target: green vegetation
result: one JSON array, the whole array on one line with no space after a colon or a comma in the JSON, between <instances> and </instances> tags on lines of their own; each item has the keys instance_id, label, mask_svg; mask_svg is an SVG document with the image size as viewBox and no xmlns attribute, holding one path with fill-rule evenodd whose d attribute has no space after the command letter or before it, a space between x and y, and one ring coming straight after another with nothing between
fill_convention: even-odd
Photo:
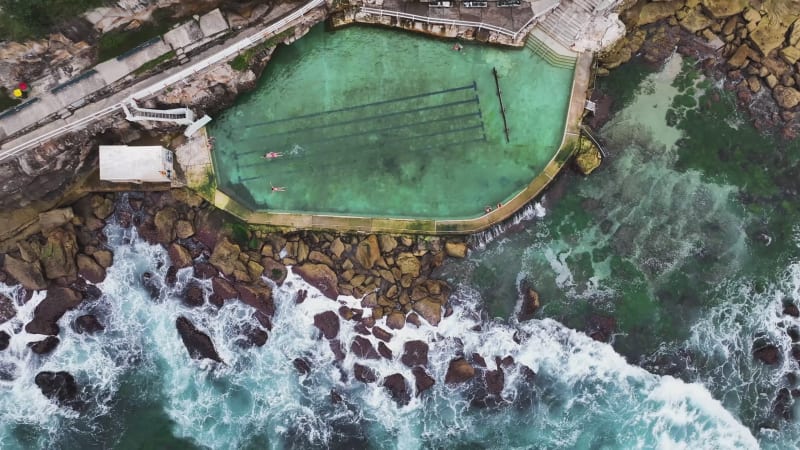
<instances>
[{"instance_id":1,"label":"green vegetation","mask_svg":"<svg viewBox=\"0 0 800 450\"><path fill-rule=\"evenodd\" d=\"M213 197L217 187L216 180L213 170L210 166L206 171L206 178L204 182L200 185L194 188L198 193L209 201L213 203Z\"/></svg>"},{"instance_id":2,"label":"green vegetation","mask_svg":"<svg viewBox=\"0 0 800 450\"><path fill-rule=\"evenodd\" d=\"M161 35L168 31L175 22L172 16L172 12L168 10L158 10L153 13L152 22L143 23L140 27L132 30L113 30L101 36L98 46L98 55L99 61L104 61L121 55L152 39Z\"/></svg>"},{"instance_id":3,"label":"green vegetation","mask_svg":"<svg viewBox=\"0 0 800 450\"><path fill-rule=\"evenodd\" d=\"M18 105L22 102L17 99L12 98L4 87L0 87L0 112Z\"/></svg>"},{"instance_id":4,"label":"green vegetation","mask_svg":"<svg viewBox=\"0 0 800 450\"><path fill-rule=\"evenodd\" d=\"M259 44L258 44L243 51L228 63L233 70L240 71L247 70L255 56L263 51L273 47L290 36L294 34L294 28L291 27Z\"/></svg>"},{"instance_id":5,"label":"green vegetation","mask_svg":"<svg viewBox=\"0 0 800 450\"><path fill-rule=\"evenodd\" d=\"M0 40L21 40L41 37L51 32L55 26L64 21L75 17L89 9L103 5L107 0L0 0Z\"/></svg>"},{"instance_id":6,"label":"green vegetation","mask_svg":"<svg viewBox=\"0 0 800 450\"><path fill-rule=\"evenodd\" d=\"M232 241L242 246L249 246L250 240L250 233L247 224L238 220L233 219L229 224L230 233Z\"/></svg>"},{"instance_id":7,"label":"green vegetation","mask_svg":"<svg viewBox=\"0 0 800 450\"><path fill-rule=\"evenodd\" d=\"M166 53L143 64L133 72L136 77L162 64L163 63L173 59L176 55L175 51L173 50Z\"/></svg>"}]
</instances>

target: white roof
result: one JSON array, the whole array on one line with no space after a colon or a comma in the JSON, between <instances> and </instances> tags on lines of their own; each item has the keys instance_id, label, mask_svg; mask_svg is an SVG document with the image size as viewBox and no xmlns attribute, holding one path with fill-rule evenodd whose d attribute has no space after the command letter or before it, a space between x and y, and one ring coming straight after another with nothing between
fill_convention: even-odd
<instances>
[{"instance_id":1,"label":"white roof","mask_svg":"<svg viewBox=\"0 0 800 450\"><path fill-rule=\"evenodd\" d=\"M171 182L167 175L173 173L172 157L171 152L160 146L136 146L114 145L107 146L101 145L99 149L99 167L101 180L120 182Z\"/></svg>"}]
</instances>

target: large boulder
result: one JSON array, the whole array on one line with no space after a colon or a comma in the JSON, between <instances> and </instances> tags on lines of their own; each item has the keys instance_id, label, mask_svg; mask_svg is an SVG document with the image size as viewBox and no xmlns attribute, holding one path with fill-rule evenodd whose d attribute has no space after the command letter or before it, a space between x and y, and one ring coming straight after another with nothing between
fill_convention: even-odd
<instances>
[{"instance_id":1,"label":"large boulder","mask_svg":"<svg viewBox=\"0 0 800 450\"><path fill-rule=\"evenodd\" d=\"M379 359L379 355L374 347L371 342L367 339L361 336L357 336L352 340L350 351L356 356L363 359Z\"/></svg>"},{"instance_id":2,"label":"large boulder","mask_svg":"<svg viewBox=\"0 0 800 450\"><path fill-rule=\"evenodd\" d=\"M181 245L177 243L172 243L168 248L168 253L170 260L175 267L179 269L185 268L191 266L193 263L193 259L191 254L188 249Z\"/></svg>"},{"instance_id":3,"label":"large boulder","mask_svg":"<svg viewBox=\"0 0 800 450\"><path fill-rule=\"evenodd\" d=\"M396 265L400 270L403 275L409 274L413 277L418 277L420 273L421 264L418 258L411 253L405 252L398 255L395 261Z\"/></svg>"},{"instance_id":4,"label":"large boulder","mask_svg":"<svg viewBox=\"0 0 800 450\"><path fill-rule=\"evenodd\" d=\"M1 294L0 295L0 324L4 323L12 318L16 315L16 308L13 300Z\"/></svg>"},{"instance_id":5,"label":"large boulder","mask_svg":"<svg viewBox=\"0 0 800 450\"><path fill-rule=\"evenodd\" d=\"M77 266L79 275L89 282L97 284L103 281L106 276L106 270L91 257L84 254L77 254Z\"/></svg>"},{"instance_id":6,"label":"large boulder","mask_svg":"<svg viewBox=\"0 0 800 450\"><path fill-rule=\"evenodd\" d=\"M353 367L354 377L358 380L364 383L372 383L377 381L377 376L374 370L369 367L356 363L354 363Z\"/></svg>"},{"instance_id":7,"label":"large boulder","mask_svg":"<svg viewBox=\"0 0 800 450\"><path fill-rule=\"evenodd\" d=\"M65 208L56 209L45 212L39 214L39 225L43 233L47 233L52 230L68 223L71 222L74 217L73 209L70 206Z\"/></svg>"},{"instance_id":8,"label":"large boulder","mask_svg":"<svg viewBox=\"0 0 800 450\"><path fill-rule=\"evenodd\" d=\"M61 342L58 338L54 336L49 336L43 340L34 342L28 343L28 347L30 347L33 352L39 354L48 354L52 352L57 346Z\"/></svg>"},{"instance_id":9,"label":"large boulder","mask_svg":"<svg viewBox=\"0 0 800 450\"><path fill-rule=\"evenodd\" d=\"M338 278L331 268L323 264L315 264L307 263L294 268L295 272L308 283L318 289L327 297L334 300L339 296L338 287Z\"/></svg>"},{"instance_id":10,"label":"large boulder","mask_svg":"<svg viewBox=\"0 0 800 450\"><path fill-rule=\"evenodd\" d=\"M10 343L10 340L11 336L7 333L4 331L0 331L0 351L7 349Z\"/></svg>"},{"instance_id":11,"label":"large boulder","mask_svg":"<svg viewBox=\"0 0 800 450\"><path fill-rule=\"evenodd\" d=\"M412 369L412 372L415 378L416 395L419 396L425 391L431 388L435 384L435 380L421 367L417 366Z\"/></svg>"},{"instance_id":12,"label":"large boulder","mask_svg":"<svg viewBox=\"0 0 800 450\"><path fill-rule=\"evenodd\" d=\"M5 255L3 269L23 286L26 290L41 290L46 288L47 284L42 273L39 262L28 263L20 259L15 258L9 255Z\"/></svg>"},{"instance_id":13,"label":"large boulder","mask_svg":"<svg viewBox=\"0 0 800 450\"><path fill-rule=\"evenodd\" d=\"M82 295L73 289L61 287L52 287L48 289L45 299L35 307L33 320L25 326L26 331L33 334L58 335L59 329L56 323L63 315L67 311L73 309L79 305L83 299Z\"/></svg>"},{"instance_id":14,"label":"large boulder","mask_svg":"<svg viewBox=\"0 0 800 450\"><path fill-rule=\"evenodd\" d=\"M186 220L178 220L175 224L175 231L177 238L182 239L186 239L194 235L195 231L192 223Z\"/></svg>"},{"instance_id":15,"label":"large boulder","mask_svg":"<svg viewBox=\"0 0 800 450\"><path fill-rule=\"evenodd\" d=\"M268 286L261 284L251 284L247 285L241 284L237 284L235 287L239 297L244 303L254 308L258 311L269 316L274 315L275 309L271 290Z\"/></svg>"},{"instance_id":16,"label":"large boulder","mask_svg":"<svg viewBox=\"0 0 800 450\"><path fill-rule=\"evenodd\" d=\"M434 326L438 325L441 320L442 312L441 305L429 298L424 298L415 302L412 307L414 311L424 318L429 323Z\"/></svg>"},{"instance_id":17,"label":"large boulder","mask_svg":"<svg viewBox=\"0 0 800 450\"><path fill-rule=\"evenodd\" d=\"M229 241L226 237L219 241L216 245L208 262L225 275L230 276L240 266L244 267L238 257L241 251L239 246Z\"/></svg>"},{"instance_id":18,"label":"large boulder","mask_svg":"<svg viewBox=\"0 0 800 450\"><path fill-rule=\"evenodd\" d=\"M408 341L404 343L404 351L401 357L402 363L409 367L420 366L426 366L428 362L428 345L426 342L419 340L414 340L412 341Z\"/></svg>"},{"instance_id":19,"label":"large boulder","mask_svg":"<svg viewBox=\"0 0 800 450\"><path fill-rule=\"evenodd\" d=\"M104 326L100 323L96 316L89 314L78 317L75 321L74 327L77 333L82 333L93 334L104 330Z\"/></svg>"},{"instance_id":20,"label":"large boulder","mask_svg":"<svg viewBox=\"0 0 800 450\"><path fill-rule=\"evenodd\" d=\"M98 264L104 268L109 268L113 263L113 254L110 250L102 249L103 250L98 250L93 253L92 252L92 256Z\"/></svg>"},{"instance_id":21,"label":"large boulder","mask_svg":"<svg viewBox=\"0 0 800 450\"><path fill-rule=\"evenodd\" d=\"M782 85L777 85L773 90L773 97L781 108L790 109L800 104L800 91L792 87L786 87Z\"/></svg>"},{"instance_id":22,"label":"large boulder","mask_svg":"<svg viewBox=\"0 0 800 450\"><path fill-rule=\"evenodd\" d=\"M780 351L775 345L771 344L766 344L754 349L753 352L754 357L759 360L766 364L771 365L775 365L779 363L781 359Z\"/></svg>"},{"instance_id":23,"label":"large boulder","mask_svg":"<svg viewBox=\"0 0 800 450\"><path fill-rule=\"evenodd\" d=\"M232 299L237 298L238 292L231 283L224 279L219 277L213 277L212 280L212 289L215 296L223 302Z\"/></svg>"},{"instance_id":24,"label":"large boulder","mask_svg":"<svg viewBox=\"0 0 800 450\"><path fill-rule=\"evenodd\" d=\"M467 244L463 242L445 242L445 251L448 256L458 258L465 258L467 255Z\"/></svg>"},{"instance_id":25,"label":"large boulder","mask_svg":"<svg viewBox=\"0 0 800 450\"><path fill-rule=\"evenodd\" d=\"M182 302L187 306L194 307L198 307L203 305L205 303L203 289L197 282L193 281L188 284L185 289L182 296Z\"/></svg>"},{"instance_id":26,"label":"large boulder","mask_svg":"<svg viewBox=\"0 0 800 450\"><path fill-rule=\"evenodd\" d=\"M62 405L69 405L77 399L78 392L78 388L74 378L70 373L64 371L54 372L43 371L38 373L35 377L35 383L46 397Z\"/></svg>"},{"instance_id":27,"label":"large boulder","mask_svg":"<svg viewBox=\"0 0 800 450\"><path fill-rule=\"evenodd\" d=\"M393 251L397 246L397 240L390 235L386 234L382 234L378 236L379 244L380 248L383 253L389 253Z\"/></svg>"},{"instance_id":28,"label":"large boulder","mask_svg":"<svg viewBox=\"0 0 800 450\"><path fill-rule=\"evenodd\" d=\"M780 47L783 43L786 37L790 23L785 23L777 17L769 17L760 21L754 30L750 33L749 38L762 55L767 56L774 50Z\"/></svg>"},{"instance_id":29,"label":"large boulder","mask_svg":"<svg viewBox=\"0 0 800 450\"><path fill-rule=\"evenodd\" d=\"M372 269L375 264L381 257L381 252L378 240L375 235L369 235L367 238L359 243L356 249L355 258L356 262L366 269Z\"/></svg>"},{"instance_id":30,"label":"large boulder","mask_svg":"<svg viewBox=\"0 0 800 450\"><path fill-rule=\"evenodd\" d=\"M285 266L271 257L263 257L261 260L261 264L264 268L264 275L274 282L280 286L285 280L287 276L288 272Z\"/></svg>"},{"instance_id":31,"label":"large boulder","mask_svg":"<svg viewBox=\"0 0 800 450\"><path fill-rule=\"evenodd\" d=\"M176 327L183 342L192 358L199 360L205 358L218 362L223 362L218 354L210 337L206 334L200 331L186 318L182 316L176 320Z\"/></svg>"},{"instance_id":32,"label":"large boulder","mask_svg":"<svg viewBox=\"0 0 800 450\"><path fill-rule=\"evenodd\" d=\"M521 304L517 320L522 321L533 319L536 312L540 306L539 294L525 282L521 285L522 295Z\"/></svg>"},{"instance_id":33,"label":"large boulder","mask_svg":"<svg viewBox=\"0 0 800 450\"><path fill-rule=\"evenodd\" d=\"M338 335L340 324L337 314L332 311L326 311L314 316L314 324L322 333L326 339L333 339Z\"/></svg>"},{"instance_id":34,"label":"large boulder","mask_svg":"<svg viewBox=\"0 0 800 450\"><path fill-rule=\"evenodd\" d=\"M465 382L469 380L475 376L475 369L462 357L454 359L450 363L445 378L445 383L450 384L457 384Z\"/></svg>"},{"instance_id":35,"label":"large boulder","mask_svg":"<svg viewBox=\"0 0 800 450\"><path fill-rule=\"evenodd\" d=\"M743 12L748 5L748 0L702 0L702 4L705 10L707 10L712 17L716 19L726 18Z\"/></svg>"},{"instance_id":36,"label":"large boulder","mask_svg":"<svg viewBox=\"0 0 800 450\"><path fill-rule=\"evenodd\" d=\"M410 396L405 378L400 373L395 373L384 378L382 384L389 392L392 398L400 405L406 405L410 400Z\"/></svg>"},{"instance_id":37,"label":"large boulder","mask_svg":"<svg viewBox=\"0 0 800 450\"><path fill-rule=\"evenodd\" d=\"M175 239L175 225L178 219L178 213L173 207L167 207L156 212L154 219L154 223L156 230L158 242L165 245Z\"/></svg>"},{"instance_id":38,"label":"large boulder","mask_svg":"<svg viewBox=\"0 0 800 450\"><path fill-rule=\"evenodd\" d=\"M78 249L76 239L74 234L61 228L59 228L50 232L47 237L47 241L41 249L39 257L45 272L45 276L49 279L54 279L62 277L73 277L77 274L77 269L75 261Z\"/></svg>"},{"instance_id":39,"label":"large boulder","mask_svg":"<svg viewBox=\"0 0 800 450\"><path fill-rule=\"evenodd\" d=\"M650 24L667 18L673 15L683 6L683 2L679 0L672 0L668 1L650 2L644 4L640 10L637 22L639 26Z\"/></svg>"},{"instance_id":40,"label":"large boulder","mask_svg":"<svg viewBox=\"0 0 800 450\"><path fill-rule=\"evenodd\" d=\"M405 314L400 311L392 311L387 317L386 322L388 327L392 329L398 330L403 328L405 324Z\"/></svg>"}]
</instances>

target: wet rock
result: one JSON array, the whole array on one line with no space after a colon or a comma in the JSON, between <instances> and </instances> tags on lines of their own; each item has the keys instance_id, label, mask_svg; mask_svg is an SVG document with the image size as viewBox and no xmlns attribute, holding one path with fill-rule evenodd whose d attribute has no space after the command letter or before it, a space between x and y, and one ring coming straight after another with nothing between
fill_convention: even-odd
<instances>
[{"instance_id":1,"label":"wet rock","mask_svg":"<svg viewBox=\"0 0 800 450\"><path fill-rule=\"evenodd\" d=\"M364 383L373 383L377 381L377 376L374 370L369 367L356 363L354 363L353 368L354 373L354 377L358 380Z\"/></svg>"},{"instance_id":2,"label":"wet rock","mask_svg":"<svg viewBox=\"0 0 800 450\"><path fill-rule=\"evenodd\" d=\"M399 311L394 311L387 316L386 321L388 327L395 330L402 329L405 325L405 314Z\"/></svg>"},{"instance_id":3,"label":"wet rock","mask_svg":"<svg viewBox=\"0 0 800 450\"><path fill-rule=\"evenodd\" d=\"M526 321L534 318L536 312L540 306L539 294L525 281L521 284L522 296L522 301L518 317L518 321Z\"/></svg>"},{"instance_id":4,"label":"wet rock","mask_svg":"<svg viewBox=\"0 0 800 450\"><path fill-rule=\"evenodd\" d=\"M218 362L223 362L218 354L210 337L206 334L200 331L186 318L182 316L176 320L176 327L183 342L192 358L199 360L205 358Z\"/></svg>"},{"instance_id":5,"label":"wet rock","mask_svg":"<svg viewBox=\"0 0 800 450\"><path fill-rule=\"evenodd\" d=\"M4 323L12 318L16 315L16 308L14 304L14 301L4 295L0 294L0 324Z\"/></svg>"},{"instance_id":6,"label":"wet rock","mask_svg":"<svg viewBox=\"0 0 800 450\"><path fill-rule=\"evenodd\" d=\"M369 340L361 336L356 336L353 340L351 344L350 351L356 356L363 359L379 359L379 355L372 344Z\"/></svg>"},{"instance_id":7,"label":"wet rock","mask_svg":"<svg viewBox=\"0 0 800 450\"><path fill-rule=\"evenodd\" d=\"M35 377L35 383L40 389L44 396L62 405L68 406L77 399L78 392L78 388L74 378L70 373L64 371L54 372L43 371L38 373Z\"/></svg>"},{"instance_id":8,"label":"wet rock","mask_svg":"<svg viewBox=\"0 0 800 450\"><path fill-rule=\"evenodd\" d=\"M393 400L395 400L400 405L406 405L410 400L410 396L405 378L400 373L396 373L383 378L383 387L388 390Z\"/></svg>"},{"instance_id":9,"label":"wet rock","mask_svg":"<svg viewBox=\"0 0 800 450\"><path fill-rule=\"evenodd\" d=\"M800 311L796 305L791 303L789 303L785 305L784 304L783 313L784 314L794 317L800 317Z\"/></svg>"},{"instance_id":10,"label":"wet rock","mask_svg":"<svg viewBox=\"0 0 800 450\"><path fill-rule=\"evenodd\" d=\"M277 284L280 285L284 282L287 276L287 270L285 266L271 257L262 257L261 260L261 264L264 268L264 275Z\"/></svg>"},{"instance_id":11,"label":"wet rock","mask_svg":"<svg viewBox=\"0 0 800 450\"><path fill-rule=\"evenodd\" d=\"M102 282L106 276L106 270L96 262L92 257L82 254L77 254L77 260L78 274L88 281L96 284Z\"/></svg>"},{"instance_id":12,"label":"wet rock","mask_svg":"<svg viewBox=\"0 0 800 450\"><path fill-rule=\"evenodd\" d=\"M340 361L344 360L346 355L341 342L337 339L333 339L328 341L329 342L329 346L334 355L335 361Z\"/></svg>"},{"instance_id":13,"label":"wet rock","mask_svg":"<svg viewBox=\"0 0 800 450\"><path fill-rule=\"evenodd\" d=\"M264 330L256 326L250 325L244 325L241 334L245 337L244 345L246 347L261 347L267 343L268 337L268 333Z\"/></svg>"},{"instance_id":14,"label":"wet rock","mask_svg":"<svg viewBox=\"0 0 800 450\"><path fill-rule=\"evenodd\" d=\"M33 352L39 354L48 354L52 352L57 346L61 342L58 338L54 336L49 336L42 341L32 342L28 343L28 347L30 347Z\"/></svg>"},{"instance_id":15,"label":"wet rock","mask_svg":"<svg viewBox=\"0 0 800 450\"><path fill-rule=\"evenodd\" d=\"M409 275L415 278L420 276L421 263L419 259L411 253L405 252L398 255L395 261L396 266L400 269L401 275Z\"/></svg>"},{"instance_id":16,"label":"wet rock","mask_svg":"<svg viewBox=\"0 0 800 450\"><path fill-rule=\"evenodd\" d=\"M442 309L440 304L429 298L425 298L415 302L412 307L414 311L424 318L427 322L434 326L438 325L441 320L442 314Z\"/></svg>"},{"instance_id":17,"label":"wet rock","mask_svg":"<svg viewBox=\"0 0 800 450\"><path fill-rule=\"evenodd\" d=\"M178 269L175 265L170 265L167 270L165 276L165 282L169 287L174 287L177 282L177 275Z\"/></svg>"},{"instance_id":18,"label":"wet rock","mask_svg":"<svg viewBox=\"0 0 800 450\"><path fill-rule=\"evenodd\" d=\"M305 289L301 289L296 292L295 299L295 304L300 304L304 302L306 300L308 293Z\"/></svg>"},{"instance_id":19,"label":"wet rock","mask_svg":"<svg viewBox=\"0 0 800 450\"><path fill-rule=\"evenodd\" d=\"M501 359L500 357L495 357L495 361L497 366L500 367L508 368L512 367L515 363L515 361L513 357L509 355Z\"/></svg>"},{"instance_id":20,"label":"wet rock","mask_svg":"<svg viewBox=\"0 0 800 450\"><path fill-rule=\"evenodd\" d=\"M157 235L157 242L165 245L172 241L175 237L175 224L178 219L178 213L173 207L166 207L157 212L154 217L154 223Z\"/></svg>"},{"instance_id":21,"label":"wet rock","mask_svg":"<svg viewBox=\"0 0 800 450\"><path fill-rule=\"evenodd\" d=\"M383 357L389 360L393 360L393 355L392 351L388 348L384 342L379 342L378 345L378 353Z\"/></svg>"},{"instance_id":22,"label":"wet rock","mask_svg":"<svg viewBox=\"0 0 800 450\"><path fill-rule=\"evenodd\" d=\"M415 379L416 395L419 396L425 391L431 388L435 384L435 380L421 367L417 366L412 369L412 374L414 375Z\"/></svg>"},{"instance_id":23,"label":"wet rock","mask_svg":"<svg viewBox=\"0 0 800 450\"><path fill-rule=\"evenodd\" d=\"M0 331L0 351L7 349L10 343L10 335L4 331Z\"/></svg>"},{"instance_id":24,"label":"wet rock","mask_svg":"<svg viewBox=\"0 0 800 450\"><path fill-rule=\"evenodd\" d=\"M331 390L330 394L331 398L331 403L336 404L343 402L343 398L341 394L339 394L336 390L332 389Z\"/></svg>"},{"instance_id":25,"label":"wet rock","mask_svg":"<svg viewBox=\"0 0 800 450\"><path fill-rule=\"evenodd\" d=\"M378 236L379 246L383 253L391 253L397 246L397 240L393 237L387 234L383 234Z\"/></svg>"},{"instance_id":26,"label":"wet rock","mask_svg":"<svg viewBox=\"0 0 800 450\"><path fill-rule=\"evenodd\" d=\"M110 267L113 263L113 253L109 250L98 250L93 253L92 256L95 260L101 267L106 268Z\"/></svg>"},{"instance_id":27,"label":"wet rock","mask_svg":"<svg viewBox=\"0 0 800 450\"><path fill-rule=\"evenodd\" d=\"M502 392L504 385L504 373L502 369L498 368L497 370L493 370L485 371L484 376L484 380L487 392L491 395L497 396L499 397Z\"/></svg>"},{"instance_id":28,"label":"wet rock","mask_svg":"<svg viewBox=\"0 0 800 450\"><path fill-rule=\"evenodd\" d=\"M314 316L314 324L322 333L326 339L333 339L338 335L340 324L337 314L332 311L326 311Z\"/></svg>"},{"instance_id":29,"label":"wet rock","mask_svg":"<svg viewBox=\"0 0 800 450\"><path fill-rule=\"evenodd\" d=\"M25 326L26 331L33 334L56 335L59 331L59 327L55 324L63 315L67 311L73 309L79 305L83 299L82 295L73 289L60 287L50 287L44 300L34 309L34 319Z\"/></svg>"},{"instance_id":30,"label":"wet rock","mask_svg":"<svg viewBox=\"0 0 800 450\"><path fill-rule=\"evenodd\" d=\"M234 286L237 291L239 299L246 304L254 308L258 311L269 316L274 315L275 309L271 289L265 285L259 284L252 284L248 285L238 284Z\"/></svg>"},{"instance_id":31,"label":"wet rock","mask_svg":"<svg viewBox=\"0 0 800 450\"><path fill-rule=\"evenodd\" d=\"M152 273L148 272L144 272L142 275L142 279L143 285L152 300L156 300L160 298L161 287L156 277L154 277Z\"/></svg>"},{"instance_id":32,"label":"wet rock","mask_svg":"<svg viewBox=\"0 0 800 450\"><path fill-rule=\"evenodd\" d=\"M173 264L175 266L179 269L187 267L192 266L193 262L192 256L188 249L182 245L175 243L171 243L168 249L168 253L170 260Z\"/></svg>"},{"instance_id":33,"label":"wet rock","mask_svg":"<svg viewBox=\"0 0 800 450\"><path fill-rule=\"evenodd\" d=\"M294 271L308 283L318 289L327 297L334 300L338 297L338 278L331 268L323 264L315 264L308 263L295 267Z\"/></svg>"},{"instance_id":34,"label":"wet rock","mask_svg":"<svg viewBox=\"0 0 800 450\"><path fill-rule=\"evenodd\" d=\"M192 307L198 307L204 304L203 288L196 283L192 282L186 288L183 294L182 301L185 305Z\"/></svg>"},{"instance_id":35,"label":"wet rock","mask_svg":"<svg viewBox=\"0 0 800 450\"><path fill-rule=\"evenodd\" d=\"M0 361L0 381L14 381L17 377L17 366L13 363L9 361Z\"/></svg>"},{"instance_id":36,"label":"wet rock","mask_svg":"<svg viewBox=\"0 0 800 450\"><path fill-rule=\"evenodd\" d=\"M448 256L456 258L465 258L467 255L467 244L463 242L445 242L445 251Z\"/></svg>"},{"instance_id":37,"label":"wet rock","mask_svg":"<svg viewBox=\"0 0 800 450\"><path fill-rule=\"evenodd\" d=\"M778 347L772 344L766 344L754 349L753 352L754 357L759 360L766 364L771 365L779 364L781 357L780 351Z\"/></svg>"},{"instance_id":38,"label":"wet rock","mask_svg":"<svg viewBox=\"0 0 800 450\"><path fill-rule=\"evenodd\" d=\"M363 323L360 322L354 326L354 331L359 334L363 335L367 335L371 334L370 329L366 327Z\"/></svg>"},{"instance_id":39,"label":"wet rock","mask_svg":"<svg viewBox=\"0 0 800 450\"><path fill-rule=\"evenodd\" d=\"M450 363L445 378L445 383L450 384L456 384L466 382L475 376L475 370L463 357L454 359Z\"/></svg>"},{"instance_id":40,"label":"wet rock","mask_svg":"<svg viewBox=\"0 0 800 450\"><path fill-rule=\"evenodd\" d=\"M209 260L209 263L221 272L227 276L231 276L236 269L245 269L242 263L239 259L239 255L241 251L239 246L231 242L226 237L220 241L216 245Z\"/></svg>"},{"instance_id":41,"label":"wet rock","mask_svg":"<svg viewBox=\"0 0 800 450\"><path fill-rule=\"evenodd\" d=\"M609 342L613 335L616 324L616 320L612 317L593 315L587 320L587 326L586 333L593 339L600 342Z\"/></svg>"},{"instance_id":42,"label":"wet rock","mask_svg":"<svg viewBox=\"0 0 800 450\"><path fill-rule=\"evenodd\" d=\"M215 267L208 263L204 262L196 262L193 267L193 277L200 279L210 279L218 275L218 271Z\"/></svg>"},{"instance_id":43,"label":"wet rock","mask_svg":"<svg viewBox=\"0 0 800 450\"><path fill-rule=\"evenodd\" d=\"M428 361L428 345L426 342L419 340L415 340L411 341L404 342L404 351L401 360L407 367L422 366L426 366Z\"/></svg>"},{"instance_id":44,"label":"wet rock","mask_svg":"<svg viewBox=\"0 0 800 450\"><path fill-rule=\"evenodd\" d=\"M96 316L89 314L78 317L75 321L74 328L77 333L82 333L93 334L104 330L104 326L100 323Z\"/></svg>"},{"instance_id":45,"label":"wet rock","mask_svg":"<svg viewBox=\"0 0 800 450\"><path fill-rule=\"evenodd\" d=\"M231 283L224 279L220 277L213 277L212 280L212 289L214 293L220 299L224 302L225 301L237 298L238 292Z\"/></svg>"},{"instance_id":46,"label":"wet rock","mask_svg":"<svg viewBox=\"0 0 800 450\"><path fill-rule=\"evenodd\" d=\"M534 382L536 377L536 373L529 367L525 365L520 365L519 371L522 376L528 383L532 383Z\"/></svg>"},{"instance_id":47,"label":"wet rock","mask_svg":"<svg viewBox=\"0 0 800 450\"><path fill-rule=\"evenodd\" d=\"M377 338L385 342L389 342L392 339L393 335L389 332L380 327L376 326L375 325L372 329L372 334Z\"/></svg>"},{"instance_id":48,"label":"wet rock","mask_svg":"<svg viewBox=\"0 0 800 450\"><path fill-rule=\"evenodd\" d=\"M420 327L421 323L419 316L416 313L412 312L406 317L406 322L409 323L413 324L417 327Z\"/></svg>"},{"instance_id":49,"label":"wet rock","mask_svg":"<svg viewBox=\"0 0 800 450\"><path fill-rule=\"evenodd\" d=\"M301 375L305 375L311 372L311 368L309 362L303 358L296 358L292 361L295 368Z\"/></svg>"},{"instance_id":50,"label":"wet rock","mask_svg":"<svg viewBox=\"0 0 800 450\"><path fill-rule=\"evenodd\" d=\"M473 353L471 358L473 363L477 366L480 367L485 368L487 367L485 359L479 354L477 353Z\"/></svg>"},{"instance_id":51,"label":"wet rock","mask_svg":"<svg viewBox=\"0 0 800 450\"><path fill-rule=\"evenodd\" d=\"M45 289L47 284L42 273L40 264L38 262L32 263L28 263L22 260L13 257L9 255L5 255L4 260L3 269L21 284L25 289L33 291Z\"/></svg>"}]
</instances>

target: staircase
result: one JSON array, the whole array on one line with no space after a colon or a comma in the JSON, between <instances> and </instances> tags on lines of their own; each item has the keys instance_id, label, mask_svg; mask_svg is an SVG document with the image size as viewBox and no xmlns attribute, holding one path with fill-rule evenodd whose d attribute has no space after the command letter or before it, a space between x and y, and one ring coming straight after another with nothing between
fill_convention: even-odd
<instances>
[{"instance_id":1,"label":"staircase","mask_svg":"<svg viewBox=\"0 0 800 450\"><path fill-rule=\"evenodd\" d=\"M146 121L171 122L180 125L191 125L194 121L194 114L189 108L182 108L163 110L141 108L131 102L127 104L123 102L122 106L127 120L132 121Z\"/></svg>"},{"instance_id":2,"label":"staircase","mask_svg":"<svg viewBox=\"0 0 800 450\"><path fill-rule=\"evenodd\" d=\"M570 48L581 35L584 27L591 21L595 11L606 10L619 2L605 0L562 0L561 4L545 17L538 27L566 48Z\"/></svg>"},{"instance_id":3,"label":"staircase","mask_svg":"<svg viewBox=\"0 0 800 450\"><path fill-rule=\"evenodd\" d=\"M560 54L556 52L534 35L534 33L530 33L524 46L553 66L566 69L573 70L576 63L576 58Z\"/></svg>"}]
</instances>

